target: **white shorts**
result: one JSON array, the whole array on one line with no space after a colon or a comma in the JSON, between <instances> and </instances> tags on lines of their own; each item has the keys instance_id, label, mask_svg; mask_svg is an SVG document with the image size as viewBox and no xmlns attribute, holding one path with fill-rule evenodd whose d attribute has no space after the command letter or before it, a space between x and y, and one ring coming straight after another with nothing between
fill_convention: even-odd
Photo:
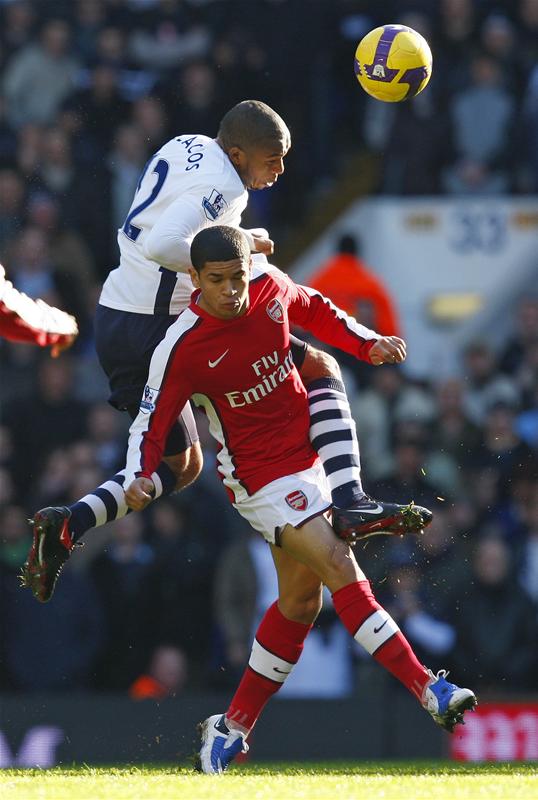
<instances>
[{"instance_id":1,"label":"white shorts","mask_svg":"<svg viewBox=\"0 0 538 800\"><path fill-rule=\"evenodd\" d=\"M331 497L325 474L320 461L309 469L274 480L250 497L234 506L256 531L260 531L268 543L279 545L280 534L283 528L288 524L294 527L300 527L310 519L326 512L331 506Z\"/></svg>"}]
</instances>

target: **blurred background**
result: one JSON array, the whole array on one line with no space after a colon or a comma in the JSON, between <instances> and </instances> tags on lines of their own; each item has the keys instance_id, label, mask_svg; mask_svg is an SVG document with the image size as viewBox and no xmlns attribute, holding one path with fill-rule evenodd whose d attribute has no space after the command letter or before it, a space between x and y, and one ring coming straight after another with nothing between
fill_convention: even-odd
<instances>
[{"instance_id":1,"label":"blurred background","mask_svg":"<svg viewBox=\"0 0 538 800\"><path fill-rule=\"evenodd\" d=\"M205 458L204 474L191 488L89 535L65 568L51 604L40 606L16 580L31 540L27 519L39 507L73 502L123 466L128 421L106 404L107 385L94 353L92 318L101 283L117 262L116 231L125 219L142 166L163 141L178 133L216 134L222 113L246 97L265 100L284 117L293 135L284 175L273 189L252 194L243 225L267 227L276 244L274 262L300 282L314 285L367 325L404 336L410 345L407 365L374 369L339 355L359 432L365 487L374 498L429 504L436 516L425 537L410 540L374 538L355 552L379 596L429 667L450 669L452 680L475 689L491 716L476 714L451 749L458 758L538 758L538 621L538 0L95 0L0 0L0 259L16 288L76 314L82 332L74 348L55 362L37 348L0 341L0 766L179 758L189 752L192 725L224 707L248 658L252 633L277 591L268 549L229 506L215 473L215 449L200 418ZM345 637L328 598L300 664L256 730L256 757L423 756L448 753L445 735ZM389 21L407 24L424 34L434 54L433 76L427 89L412 101L393 106L369 99L356 82L352 68L356 44L368 30ZM299 712L311 733L301 752L273 728L292 727ZM331 735L315 744L321 707Z\"/></svg>"}]
</instances>

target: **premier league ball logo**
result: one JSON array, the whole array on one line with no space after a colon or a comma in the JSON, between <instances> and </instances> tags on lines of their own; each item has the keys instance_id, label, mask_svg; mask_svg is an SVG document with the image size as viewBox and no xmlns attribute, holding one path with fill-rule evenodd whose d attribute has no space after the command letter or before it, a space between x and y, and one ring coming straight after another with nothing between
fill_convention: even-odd
<instances>
[{"instance_id":1,"label":"premier league ball logo","mask_svg":"<svg viewBox=\"0 0 538 800\"><path fill-rule=\"evenodd\" d=\"M156 402L158 397L160 393L159 390L153 388L148 385L146 385L144 389L143 396L142 400L140 404L140 409L143 413L147 413L149 414L155 412Z\"/></svg>"},{"instance_id":2,"label":"premier league ball logo","mask_svg":"<svg viewBox=\"0 0 538 800\"><path fill-rule=\"evenodd\" d=\"M227 204L222 194L215 189L213 189L209 195L209 197L203 197L202 204L206 218L211 222L217 219L223 212L227 206Z\"/></svg>"}]
</instances>

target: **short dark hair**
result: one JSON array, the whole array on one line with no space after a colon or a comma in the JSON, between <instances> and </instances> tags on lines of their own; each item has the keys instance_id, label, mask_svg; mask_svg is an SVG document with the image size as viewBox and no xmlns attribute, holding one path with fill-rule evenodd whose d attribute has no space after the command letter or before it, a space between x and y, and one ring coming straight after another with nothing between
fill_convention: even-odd
<instances>
[{"instance_id":1,"label":"short dark hair","mask_svg":"<svg viewBox=\"0 0 538 800\"><path fill-rule=\"evenodd\" d=\"M237 104L225 114L221 121L217 137L223 148L227 152L234 146L244 150L254 147L272 147L277 146L287 150L290 146L291 136L288 127L282 118L269 106L261 101L255 100L246 100Z\"/></svg>"},{"instance_id":2,"label":"short dark hair","mask_svg":"<svg viewBox=\"0 0 538 800\"><path fill-rule=\"evenodd\" d=\"M194 238L191 244L190 253L191 261L195 270L199 273L207 262L216 261L230 261L238 258L248 262L250 258L250 248L248 240L244 233L234 227L218 225L214 225L200 231Z\"/></svg>"},{"instance_id":3,"label":"short dark hair","mask_svg":"<svg viewBox=\"0 0 538 800\"><path fill-rule=\"evenodd\" d=\"M357 237L350 234L344 234L339 238L337 245L337 250L339 253L343 253L351 255L357 255L360 250L360 245Z\"/></svg>"}]
</instances>

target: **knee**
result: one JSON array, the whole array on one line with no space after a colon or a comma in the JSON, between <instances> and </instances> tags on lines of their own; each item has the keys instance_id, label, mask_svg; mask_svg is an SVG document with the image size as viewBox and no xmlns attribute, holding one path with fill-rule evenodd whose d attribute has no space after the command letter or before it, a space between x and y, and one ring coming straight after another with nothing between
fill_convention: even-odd
<instances>
[{"instance_id":1,"label":"knee","mask_svg":"<svg viewBox=\"0 0 538 800\"><path fill-rule=\"evenodd\" d=\"M335 358L331 355L323 351L309 345L300 372L301 377L305 385L315 380L326 377L332 377L342 381L340 368Z\"/></svg>"},{"instance_id":2,"label":"knee","mask_svg":"<svg viewBox=\"0 0 538 800\"><path fill-rule=\"evenodd\" d=\"M280 611L287 619L309 625L315 621L321 610L322 606L322 586L320 582L319 587L307 595L301 596L280 596L278 603Z\"/></svg>"},{"instance_id":3,"label":"knee","mask_svg":"<svg viewBox=\"0 0 538 800\"><path fill-rule=\"evenodd\" d=\"M337 540L330 552L326 564L327 585L339 584L343 585L358 580L359 573L359 569L350 547L341 540Z\"/></svg>"}]
</instances>

